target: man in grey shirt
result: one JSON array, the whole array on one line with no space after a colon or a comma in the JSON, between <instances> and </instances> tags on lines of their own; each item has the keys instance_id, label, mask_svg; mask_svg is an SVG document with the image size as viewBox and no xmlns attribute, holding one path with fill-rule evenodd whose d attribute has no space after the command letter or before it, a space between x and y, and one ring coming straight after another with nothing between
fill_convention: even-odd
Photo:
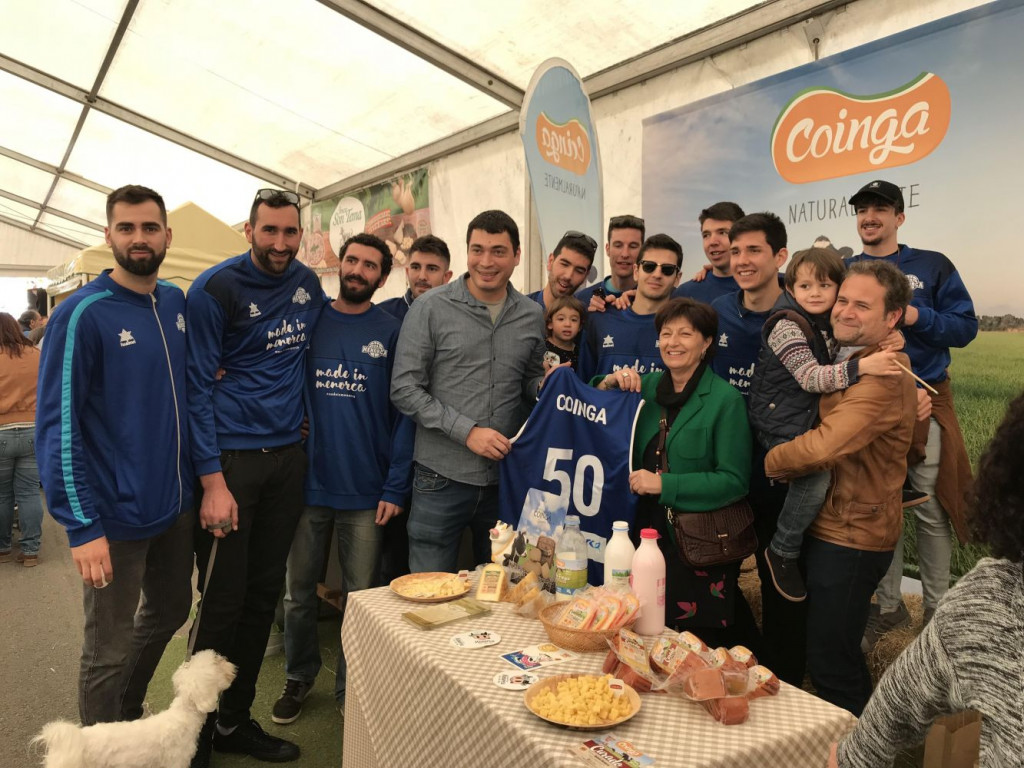
<instances>
[{"instance_id":1,"label":"man in grey shirt","mask_svg":"<svg viewBox=\"0 0 1024 768\"><path fill-rule=\"evenodd\" d=\"M422 296L410 308L398 341L391 391L393 404L416 422L414 484L408 528L411 572L455 571L461 535L467 525L472 529L475 562L490 560L489 531L497 520L497 464L510 451L510 440L523 423L523 399L534 400L543 380L544 326L542 309L508 283L521 258L517 224L505 212L493 210L476 215L467 228L468 273Z\"/></svg>"}]
</instances>

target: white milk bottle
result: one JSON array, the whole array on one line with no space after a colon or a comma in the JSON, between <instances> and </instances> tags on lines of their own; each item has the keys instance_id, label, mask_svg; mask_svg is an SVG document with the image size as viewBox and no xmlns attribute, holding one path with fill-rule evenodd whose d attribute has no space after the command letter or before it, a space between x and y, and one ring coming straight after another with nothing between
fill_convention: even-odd
<instances>
[{"instance_id":1,"label":"white milk bottle","mask_svg":"<svg viewBox=\"0 0 1024 768\"><path fill-rule=\"evenodd\" d=\"M563 531L557 542L555 550L555 592L556 600L563 601L571 599L576 591L587 586L588 560L587 541L579 529L580 521L577 515L566 515Z\"/></svg>"},{"instance_id":2,"label":"white milk bottle","mask_svg":"<svg viewBox=\"0 0 1024 768\"><path fill-rule=\"evenodd\" d=\"M613 526L613 535L605 547L604 560L604 587L614 590L625 592L630 590L630 577L635 549L628 535L628 524L624 521L614 521Z\"/></svg>"},{"instance_id":3,"label":"white milk bottle","mask_svg":"<svg viewBox=\"0 0 1024 768\"><path fill-rule=\"evenodd\" d=\"M640 603L640 615L632 629L639 634L650 636L658 635L664 630L665 602L666 564L658 545L659 534L652 528L644 528L641 532L641 545L636 551L632 561L631 588Z\"/></svg>"}]
</instances>

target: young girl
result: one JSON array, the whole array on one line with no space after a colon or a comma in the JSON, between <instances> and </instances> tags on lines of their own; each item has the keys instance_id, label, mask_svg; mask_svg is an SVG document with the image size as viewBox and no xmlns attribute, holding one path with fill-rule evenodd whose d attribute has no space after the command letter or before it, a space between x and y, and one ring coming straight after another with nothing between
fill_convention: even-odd
<instances>
[{"instance_id":1,"label":"young girl","mask_svg":"<svg viewBox=\"0 0 1024 768\"><path fill-rule=\"evenodd\" d=\"M749 416L759 442L767 449L788 441L812 428L817 423L820 394L847 389L863 375L899 375L901 371L894 361L894 351L887 349L856 359L848 359L850 353L840 354L841 362L835 362L839 348L832 334L830 317L845 270L841 257L831 249L812 248L795 254L785 273L786 289L763 328L762 347L753 377L750 395ZM806 591L797 563L803 541L803 535L823 506L830 479L830 471L820 471L794 479L790 484L774 536L765 554L775 587L784 598L797 602L806 599Z\"/></svg>"},{"instance_id":2,"label":"young girl","mask_svg":"<svg viewBox=\"0 0 1024 768\"><path fill-rule=\"evenodd\" d=\"M545 370L569 361L573 370L577 369L578 353L577 340L581 331L585 311L581 302L571 295L555 299L545 312L545 322L548 333L544 361Z\"/></svg>"}]
</instances>

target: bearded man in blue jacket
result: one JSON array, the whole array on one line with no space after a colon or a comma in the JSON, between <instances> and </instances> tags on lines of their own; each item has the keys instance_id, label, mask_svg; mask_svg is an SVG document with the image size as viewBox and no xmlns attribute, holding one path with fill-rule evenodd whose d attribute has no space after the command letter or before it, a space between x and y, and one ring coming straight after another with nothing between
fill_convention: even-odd
<instances>
[{"instance_id":1,"label":"bearded man in blue jacket","mask_svg":"<svg viewBox=\"0 0 1024 768\"><path fill-rule=\"evenodd\" d=\"M140 718L147 686L171 636L186 621L191 604L193 485L185 395L185 297L179 288L156 277L171 240L163 198L151 189L135 185L118 188L107 197L105 238L116 264L59 305L52 316L42 353L37 398L36 451L50 514L67 529L73 559L84 582L85 632L80 670L79 709L83 725Z\"/></svg>"}]
</instances>

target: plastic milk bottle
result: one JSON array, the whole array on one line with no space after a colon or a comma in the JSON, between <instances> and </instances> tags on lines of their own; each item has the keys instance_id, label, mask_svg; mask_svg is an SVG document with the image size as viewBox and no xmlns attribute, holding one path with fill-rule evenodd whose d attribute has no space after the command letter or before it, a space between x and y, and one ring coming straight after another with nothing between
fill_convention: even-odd
<instances>
[{"instance_id":1,"label":"plastic milk bottle","mask_svg":"<svg viewBox=\"0 0 1024 768\"><path fill-rule=\"evenodd\" d=\"M631 587L640 602L640 614L633 628L636 633L649 636L659 635L664 629L666 564L657 542L659 535L654 528L644 528L641 532L641 545L636 551L632 561Z\"/></svg>"},{"instance_id":2,"label":"plastic milk bottle","mask_svg":"<svg viewBox=\"0 0 1024 768\"><path fill-rule=\"evenodd\" d=\"M630 590L630 577L635 549L628 535L628 523L616 520L613 524L613 535L605 547L604 560L604 586L609 589L626 592Z\"/></svg>"},{"instance_id":3,"label":"plastic milk bottle","mask_svg":"<svg viewBox=\"0 0 1024 768\"><path fill-rule=\"evenodd\" d=\"M556 544L555 553L555 599L561 601L570 600L577 589L582 589L587 586L588 556L587 541L579 529L580 521L577 515L566 515L564 522L564 529Z\"/></svg>"}]
</instances>

